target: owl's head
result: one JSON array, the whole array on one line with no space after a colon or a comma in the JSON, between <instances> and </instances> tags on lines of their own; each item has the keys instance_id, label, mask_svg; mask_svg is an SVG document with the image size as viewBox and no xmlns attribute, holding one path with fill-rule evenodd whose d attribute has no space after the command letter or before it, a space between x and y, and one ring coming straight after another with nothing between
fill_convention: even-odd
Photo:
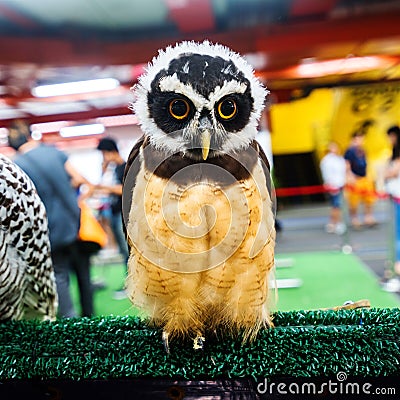
<instances>
[{"instance_id":1,"label":"owl's head","mask_svg":"<svg viewBox=\"0 0 400 400\"><path fill-rule=\"evenodd\" d=\"M152 145L170 154L181 152L186 156L198 159L212 157L221 153L230 153L246 148L255 137L260 116L264 106L265 98L268 92L254 75L253 69L242 57L221 45L215 45L207 41L201 43L183 42L159 52L134 88L135 99L133 109L138 118L144 132L149 138Z\"/></svg>"}]
</instances>

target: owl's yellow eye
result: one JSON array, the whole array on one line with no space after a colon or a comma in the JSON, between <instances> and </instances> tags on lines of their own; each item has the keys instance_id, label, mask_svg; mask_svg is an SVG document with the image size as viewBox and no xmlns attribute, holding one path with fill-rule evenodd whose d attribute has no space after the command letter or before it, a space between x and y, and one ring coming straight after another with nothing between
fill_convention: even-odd
<instances>
[{"instance_id":1,"label":"owl's yellow eye","mask_svg":"<svg viewBox=\"0 0 400 400\"><path fill-rule=\"evenodd\" d=\"M218 115L221 119L225 120L229 120L233 118L236 115L237 111L237 107L236 103L233 99L229 98L224 100L223 100L218 104L217 109Z\"/></svg>"},{"instance_id":2,"label":"owl's yellow eye","mask_svg":"<svg viewBox=\"0 0 400 400\"><path fill-rule=\"evenodd\" d=\"M178 120L180 120L184 119L189 115L190 107L188 103L185 99L175 99L170 102L169 107L169 111L172 117L173 117Z\"/></svg>"}]
</instances>

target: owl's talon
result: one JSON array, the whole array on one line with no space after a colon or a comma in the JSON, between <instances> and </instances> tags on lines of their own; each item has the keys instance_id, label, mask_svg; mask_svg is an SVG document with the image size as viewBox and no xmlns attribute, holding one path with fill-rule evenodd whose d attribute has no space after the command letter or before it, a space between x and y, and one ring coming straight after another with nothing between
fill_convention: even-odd
<instances>
[{"instance_id":1,"label":"owl's talon","mask_svg":"<svg viewBox=\"0 0 400 400\"><path fill-rule=\"evenodd\" d=\"M196 350L203 350L204 348L204 346L205 338L199 334L198 334L194 340L193 348Z\"/></svg>"},{"instance_id":2,"label":"owl's talon","mask_svg":"<svg viewBox=\"0 0 400 400\"><path fill-rule=\"evenodd\" d=\"M168 355L170 353L169 344L169 336L168 332L164 331L162 333L162 339L164 347L165 350Z\"/></svg>"}]
</instances>

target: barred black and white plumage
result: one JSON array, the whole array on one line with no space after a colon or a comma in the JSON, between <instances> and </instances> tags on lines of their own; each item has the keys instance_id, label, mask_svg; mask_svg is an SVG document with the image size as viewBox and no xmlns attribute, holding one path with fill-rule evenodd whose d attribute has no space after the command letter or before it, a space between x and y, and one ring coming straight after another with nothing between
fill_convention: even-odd
<instances>
[{"instance_id":1,"label":"barred black and white plumage","mask_svg":"<svg viewBox=\"0 0 400 400\"><path fill-rule=\"evenodd\" d=\"M0 320L28 318L51 319L56 318L57 304L57 296L55 279L52 265L46 213L44 205L40 199L31 180L20 168L7 158L0 154Z\"/></svg>"}]
</instances>

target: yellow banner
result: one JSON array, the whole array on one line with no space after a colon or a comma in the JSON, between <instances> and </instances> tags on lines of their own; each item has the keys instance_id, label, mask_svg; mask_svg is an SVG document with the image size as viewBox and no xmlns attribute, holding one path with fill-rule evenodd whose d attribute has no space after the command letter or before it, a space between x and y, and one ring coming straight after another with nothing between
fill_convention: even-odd
<instances>
[{"instance_id":1,"label":"yellow banner","mask_svg":"<svg viewBox=\"0 0 400 400\"><path fill-rule=\"evenodd\" d=\"M368 163L368 172L372 178L378 181L387 160L391 153L391 149L387 136L387 129L391 126L396 124L400 125L400 82L387 82L380 83L357 85L332 89L314 89L308 97L288 103L275 104L270 108L271 122L271 136L273 155L288 154L314 151L319 160L325 154L328 143L332 140L338 143L343 153L349 145L352 134L358 130L363 130L365 134L365 147Z\"/></svg>"},{"instance_id":2,"label":"yellow banner","mask_svg":"<svg viewBox=\"0 0 400 400\"><path fill-rule=\"evenodd\" d=\"M393 82L391 83L381 83L365 85L360 85L335 89L334 104L334 111L332 121L331 138L339 143L344 150L348 145L352 134L357 131L361 130L366 134L365 139L365 148L368 157L371 161L381 159L387 156L390 148L386 132L389 127L396 124L400 124L400 82Z\"/></svg>"},{"instance_id":3,"label":"yellow banner","mask_svg":"<svg viewBox=\"0 0 400 400\"><path fill-rule=\"evenodd\" d=\"M327 144L330 124L332 115L333 94L331 89L319 89L313 91L308 97L287 103L281 103L272 105L270 110L272 135L271 136L273 153L277 155L307 152L311 152Z\"/></svg>"}]
</instances>

